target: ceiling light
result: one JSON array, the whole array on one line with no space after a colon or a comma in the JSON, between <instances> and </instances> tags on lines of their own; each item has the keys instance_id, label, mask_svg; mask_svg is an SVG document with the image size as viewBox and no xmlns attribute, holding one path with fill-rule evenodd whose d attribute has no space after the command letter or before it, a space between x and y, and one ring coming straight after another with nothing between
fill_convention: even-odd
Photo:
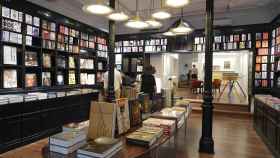
<instances>
[{"instance_id":1,"label":"ceiling light","mask_svg":"<svg viewBox=\"0 0 280 158\"><path fill-rule=\"evenodd\" d=\"M88 0L83 7L83 10L86 12L94 14L103 15L109 14L113 12L113 9L103 2L103 0L97 0L97 2L95 3L92 1Z\"/></svg>"},{"instance_id":2,"label":"ceiling light","mask_svg":"<svg viewBox=\"0 0 280 158\"><path fill-rule=\"evenodd\" d=\"M176 34L169 30L169 31L163 33L164 36L176 36Z\"/></svg>"},{"instance_id":3,"label":"ceiling light","mask_svg":"<svg viewBox=\"0 0 280 158\"><path fill-rule=\"evenodd\" d=\"M162 27L162 24L160 22L153 19L150 19L145 21L148 25L149 24L150 27L153 28L158 28Z\"/></svg>"},{"instance_id":4,"label":"ceiling light","mask_svg":"<svg viewBox=\"0 0 280 158\"><path fill-rule=\"evenodd\" d=\"M167 19L171 17L171 14L166 11L162 10L160 10L158 11L153 13L152 16L153 18L161 20Z\"/></svg>"},{"instance_id":5,"label":"ceiling light","mask_svg":"<svg viewBox=\"0 0 280 158\"><path fill-rule=\"evenodd\" d=\"M191 32L192 30L192 29L188 23L183 21L181 18L179 24L177 27L171 29L172 32L179 35L182 34L187 34Z\"/></svg>"},{"instance_id":6,"label":"ceiling light","mask_svg":"<svg viewBox=\"0 0 280 158\"><path fill-rule=\"evenodd\" d=\"M184 6L188 4L189 4L190 0L166 0L166 5L170 7L177 8L183 7Z\"/></svg>"},{"instance_id":7,"label":"ceiling light","mask_svg":"<svg viewBox=\"0 0 280 158\"><path fill-rule=\"evenodd\" d=\"M125 26L130 27L128 28L140 29L144 29L148 27L149 25L149 24L141 20L140 16L138 15L137 15L131 19L127 22L126 22Z\"/></svg>"},{"instance_id":8,"label":"ceiling light","mask_svg":"<svg viewBox=\"0 0 280 158\"><path fill-rule=\"evenodd\" d=\"M129 16L128 18L128 14L127 16L124 12L115 12L109 15L108 16L109 19L116 21L124 21L128 20Z\"/></svg>"}]
</instances>

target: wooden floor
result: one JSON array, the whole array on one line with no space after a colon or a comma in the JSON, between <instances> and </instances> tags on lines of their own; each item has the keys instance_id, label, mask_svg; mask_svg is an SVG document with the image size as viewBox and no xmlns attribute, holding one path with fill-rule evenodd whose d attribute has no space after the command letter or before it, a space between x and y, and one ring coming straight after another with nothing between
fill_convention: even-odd
<instances>
[{"instance_id":1,"label":"wooden floor","mask_svg":"<svg viewBox=\"0 0 280 158\"><path fill-rule=\"evenodd\" d=\"M160 153L159 158L225 158L274 158L261 140L257 135L252 125L252 121L248 118L237 119L225 116L215 116L214 121L214 130L213 132L215 144L215 155L201 154L198 151L198 144L201 134L201 114L192 114L192 115L188 123L188 133L186 137L184 135L184 130L181 130L181 132L177 138L177 148L174 147L173 143L167 143L160 149ZM45 158L42 153L42 148L47 145L47 140L43 140L32 144L9 152L4 154L0 155L0 158Z\"/></svg>"}]
</instances>

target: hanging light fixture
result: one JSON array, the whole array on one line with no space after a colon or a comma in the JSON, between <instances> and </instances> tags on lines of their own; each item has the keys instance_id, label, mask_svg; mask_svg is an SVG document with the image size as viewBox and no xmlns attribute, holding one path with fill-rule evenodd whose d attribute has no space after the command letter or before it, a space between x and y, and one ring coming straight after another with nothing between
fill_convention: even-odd
<instances>
[{"instance_id":1,"label":"hanging light fixture","mask_svg":"<svg viewBox=\"0 0 280 158\"><path fill-rule=\"evenodd\" d=\"M106 15L112 13L113 11L113 9L106 4L105 4L104 0L96 0L95 4L93 0L86 0L84 7L83 5L83 10L86 12L94 14L102 15Z\"/></svg>"},{"instance_id":2,"label":"hanging light fixture","mask_svg":"<svg viewBox=\"0 0 280 158\"><path fill-rule=\"evenodd\" d=\"M136 0L136 16L127 21L125 25L126 26L130 28L139 29L144 29L148 27L149 26L146 22L142 21L138 11L138 0Z\"/></svg>"},{"instance_id":3,"label":"hanging light fixture","mask_svg":"<svg viewBox=\"0 0 280 158\"><path fill-rule=\"evenodd\" d=\"M166 0L166 5L170 7L176 8L180 8L188 4L189 4L190 0Z\"/></svg>"},{"instance_id":4,"label":"hanging light fixture","mask_svg":"<svg viewBox=\"0 0 280 158\"><path fill-rule=\"evenodd\" d=\"M187 22L183 20L183 7L181 10L181 18L179 20L181 21L177 21L177 26L171 29L171 31L177 35L181 35L190 33L193 30Z\"/></svg>"},{"instance_id":5,"label":"hanging light fixture","mask_svg":"<svg viewBox=\"0 0 280 158\"><path fill-rule=\"evenodd\" d=\"M163 33L164 36L176 36L176 34L169 30L168 31Z\"/></svg>"},{"instance_id":6,"label":"hanging light fixture","mask_svg":"<svg viewBox=\"0 0 280 158\"><path fill-rule=\"evenodd\" d=\"M171 14L165 10L163 9L162 4L162 0L160 0L160 4L161 6L160 10L157 11L152 14L152 17L156 19L161 20L167 19L171 17Z\"/></svg>"},{"instance_id":7,"label":"hanging light fixture","mask_svg":"<svg viewBox=\"0 0 280 158\"><path fill-rule=\"evenodd\" d=\"M128 14L127 16L123 11L120 11L120 4L119 0L116 2L118 3L117 7L118 5L117 10L119 11L116 11L108 15L107 17L112 20L117 21L124 21L128 20L129 16L128 18Z\"/></svg>"},{"instance_id":8,"label":"hanging light fixture","mask_svg":"<svg viewBox=\"0 0 280 158\"><path fill-rule=\"evenodd\" d=\"M162 23L161 23L153 18L154 17L152 17L144 22L148 23L150 28L158 28L162 27ZM152 10L154 7L154 0L150 0L151 5L150 6L150 12L149 12L151 16Z\"/></svg>"}]
</instances>

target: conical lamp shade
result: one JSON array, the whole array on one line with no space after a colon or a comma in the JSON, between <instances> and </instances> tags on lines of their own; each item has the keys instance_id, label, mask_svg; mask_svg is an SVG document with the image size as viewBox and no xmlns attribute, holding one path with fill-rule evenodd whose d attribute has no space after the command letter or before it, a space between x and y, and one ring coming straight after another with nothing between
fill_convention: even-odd
<instances>
[{"instance_id":1,"label":"conical lamp shade","mask_svg":"<svg viewBox=\"0 0 280 158\"><path fill-rule=\"evenodd\" d=\"M83 10L88 13L96 14L100 15L104 15L109 14L113 12L113 9L107 5L105 4L103 0L98 0L95 2L91 0L87 0L86 2L85 0L85 5L83 6Z\"/></svg>"},{"instance_id":2,"label":"conical lamp shade","mask_svg":"<svg viewBox=\"0 0 280 158\"><path fill-rule=\"evenodd\" d=\"M193 29L192 29L188 23L183 21L183 19L180 19L180 20L179 24L175 27L171 29L172 32L176 34L187 34L191 32L192 32Z\"/></svg>"}]
</instances>

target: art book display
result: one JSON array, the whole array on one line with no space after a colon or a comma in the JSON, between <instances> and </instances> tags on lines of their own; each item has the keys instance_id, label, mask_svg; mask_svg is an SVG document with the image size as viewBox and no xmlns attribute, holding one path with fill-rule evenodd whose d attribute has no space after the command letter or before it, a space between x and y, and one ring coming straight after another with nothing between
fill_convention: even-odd
<instances>
[{"instance_id":1,"label":"art book display","mask_svg":"<svg viewBox=\"0 0 280 158\"><path fill-rule=\"evenodd\" d=\"M17 71L15 70L4 70L3 76L5 77L3 79L4 81L3 87L6 88L17 88Z\"/></svg>"},{"instance_id":2,"label":"art book display","mask_svg":"<svg viewBox=\"0 0 280 158\"><path fill-rule=\"evenodd\" d=\"M128 99L126 98L120 98L122 99L118 99L116 100L117 108L117 120L118 134L121 134L127 132L130 128L130 123L129 110Z\"/></svg>"},{"instance_id":3,"label":"art book display","mask_svg":"<svg viewBox=\"0 0 280 158\"><path fill-rule=\"evenodd\" d=\"M17 65L17 48L15 47L4 45L3 48L3 64Z\"/></svg>"},{"instance_id":4,"label":"art book display","mask_svg":"<svg viewBox=\"0 0 280 158\"><path fill-rule=\"evenodd\" d=\"M100 137L105 137L114 138L115 132L116 108L116 104L112 103L102 102L93 102L91 103L90 116L90 123L88 133L88 138L93 139L93 140Z\"/></svg>"}]
</instances>

